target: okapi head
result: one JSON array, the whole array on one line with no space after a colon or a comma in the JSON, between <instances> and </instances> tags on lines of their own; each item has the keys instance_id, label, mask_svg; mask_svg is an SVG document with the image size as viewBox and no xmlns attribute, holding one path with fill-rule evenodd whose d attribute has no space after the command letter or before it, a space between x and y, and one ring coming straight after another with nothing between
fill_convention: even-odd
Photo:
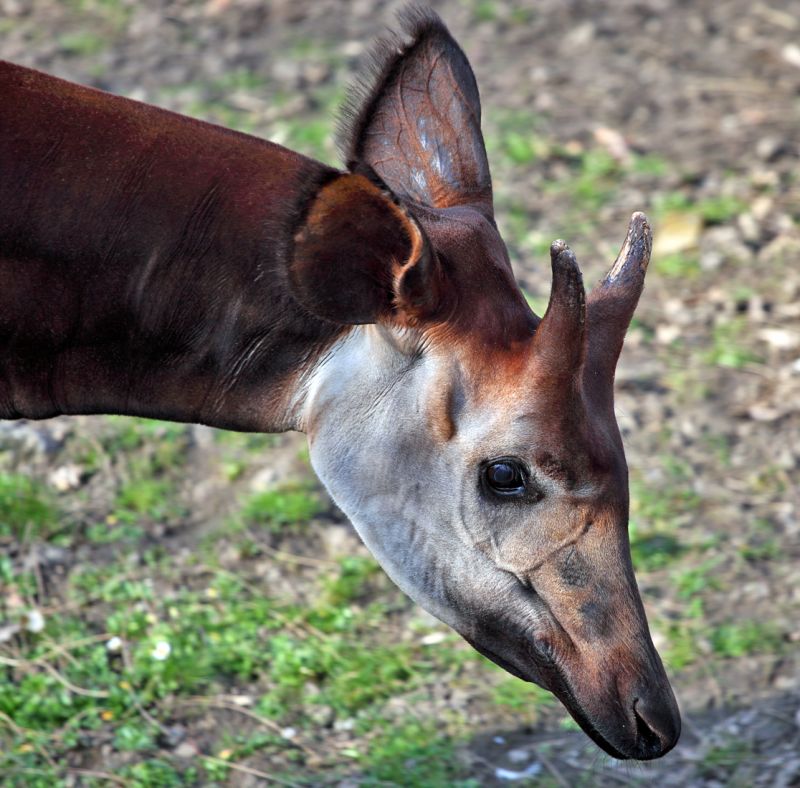
<instances>
[{"instance_id":1,"label":"okapi head","mask_svg":"<svg viewBox=\"0 0 800 788\"><path fill-rule=\"evenodd\" d=\"M586 296L576 258L562 240L551 246L552 292L544 317L533 315L514 278L506 249L495 224L489 169L480 127L480 103L475 79L465 55L436 16L416 11L404 17L410 41L382 43L389 56L376 61L373 77L352 103L343 137L350 173L320 189L297 229L288 274L293 296L312 314L345 327L308 378L300 425L309 435L313 466L387 572L409 596L460 633L474 647L513 674L552 690L596 743L616 758L652 759L667 753L679 739L680 717L668 680L652 643L632 569L627 529L629 500L626 462L613 408L613 376L625 333L641 292L651 246L650 228L643 214L634 214L620 255L603 281Z\"/></svg>"}]
</instances>

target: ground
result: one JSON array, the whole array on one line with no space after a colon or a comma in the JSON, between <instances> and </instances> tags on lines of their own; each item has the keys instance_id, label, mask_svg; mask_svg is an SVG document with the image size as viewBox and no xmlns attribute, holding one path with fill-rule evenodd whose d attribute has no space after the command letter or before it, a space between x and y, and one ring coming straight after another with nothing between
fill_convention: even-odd
<instances>
[{"instance_id":1,"label":"ground","mask_svg":"<svg viewBox=\"0 0 800 788\"><path fill-rule=\"evenodd\" d=\"M520 282L540 312L549 290L547 247L558 236L570 241L591 283L612 263L632 210L646 210L657 233L654 260L617 377L617 409L631 471L633 556L649 619L684 713L684 736L676 750L655 764L630 766L603 757L546 694L504 675L393 588L314 479L300 435L250 436L140 420L83 417L0 425L0 774L5 785L378 785L742 785L800 785L800 155L800 18L793 2L643 0L639 2L452 0L432 3L464 46L481 87L498 216ZM314 0L183 0L0 0L0 57L269 138L334 163L334 113L366 47L393 19L398 2Z\"/></svg>"}]
</instances>

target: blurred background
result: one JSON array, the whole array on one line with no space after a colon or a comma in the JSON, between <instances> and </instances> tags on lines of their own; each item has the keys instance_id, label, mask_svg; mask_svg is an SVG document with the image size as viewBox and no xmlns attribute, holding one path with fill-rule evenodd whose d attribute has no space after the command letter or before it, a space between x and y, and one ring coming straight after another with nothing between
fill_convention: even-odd
<instances>
[{"instance_id":1,"label":"blurred background","mask_svg":"<svg viewBox=\"0 0 800 788\"><path fill-rule=\"evenodd\" d=\"M520 282L540 314L549 292L548 246L557 236L569 240L591 283L612 263L633 210L648 212L656 232L654 260L618 373L617 409L631 468L633 558L653 631L686 718L682 743L662 761L645 765L619 764L600 754L548 694L505 675L408 600L385 577L312 475L301 435L248 435L114 416L0 424L0 779L3 785L460 785L799 785L800 781L800 42L799 5L784 0L623 0L619 2L448 0L432 3L467 52L480 84L498 218ZM279 142L329 163L338 163L332 135L337 108L366 48L393 20L400 3L377 0L0 0L0 57Z\"/></svg>"}]
</instances>

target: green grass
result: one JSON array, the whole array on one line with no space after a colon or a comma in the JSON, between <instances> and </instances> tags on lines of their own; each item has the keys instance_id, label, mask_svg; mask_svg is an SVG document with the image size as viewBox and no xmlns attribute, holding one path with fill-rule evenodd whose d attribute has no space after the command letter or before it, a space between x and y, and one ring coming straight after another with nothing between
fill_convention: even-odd
<instances>
[{"instance_id":1,"label":"green grass","mask_svg":"<svg viewBox=\"0 0 800 788\"><path fill-rule=\"evenodd\" d=\"M774 652L780 648L781 638L779 633L774 625L770 623L756 620L746 620L742 621L733 621L719 625L711 631L711 644L715 653L725 658L738 658L748 655L761 652Z\"/></svg>"},{"instance_id":2,"label":"green grass","mask_svg":"<svg viewBox=\"0 0 800 788\"><path fill-rule=\"evenodd\" d=\"M748 341L752 334L752 326L743 318L740 318L718 323L713 327L711 339L711 346L704 354L703 360L717 366L735 369L740 369L752 363L758 363L762 361L761 357L750 348Z\"/></svg>"},{"instance_id":3,"label":"green grass","mask_svg":"<svg viewBox=\"0 0 800 788\"><path fill-rule=\"evenodd\" d=\"M442 731L440 726L432 722L410 720L399 725L393 724L390 730L372 741L366 754L353 753L363 768L363 786L400 785L410 788L471 788L480 785L477 781L466 779L466 764L458 760L454 739Z\"/></svg>"},{"instance_id":4,"label":"green grass","mask_svg":"<svg viewBox=\"0 0 800 788\"><path fill-rule=\"evenodd\" d=\"M699 565L682 568L672 574L672 578L679 597L685 600L689 600L704 594L710 590L721 590L721 584L718 578L714 576L714 569L720 565L720 561L717 557L702 561Z\"/></svg>"},{"instance_id":5,"label":"green grass","mask_svg":"<svg viewBox=\"0 0 800 788\"><path fill-rule=\"evenodd\" d=\"M732 220L746 210L747 206L741 199L728 195L715 195L695 201L685 192L676 191L663 193L657 196L654 201L654 211L657 217L671 212L696 214L701 217L705 225L712 225L723 224Z\"/></svg>"},{"instance_id":6,"label":"green grass","mask_svg":"<svg viewBox=\"0 0 800 788\"><path fill-rule=\"evenodd\" d=\"M552 706L556 703L555 697L550 692L530 683L522 682L514 678L502 678L492 689L492 699L495 704L508 709L514 713L520 721L524 720L529 724L536 721L542 709Z\"/></svg>"},{"instance_id":7,"label":"green grass","mask_svg":"<svg viewBox=\"0 0 800 788\"><path fill-rule=\"evenodd\" d=\"M659 483L646 483L634 472L631 481L631 513L629 532L634 568L638 571L655 571L673 563L686 553L688 547L682 543L674 525L678 519L694 512L700 504L700 499L691 486L691 470L675 462L670 456L660 458L665 478Z\"/></svg>"},{"instance_id":8,"label":"green grass","mask_svg":"<svg viewBox=\"0 0 800 788\"><path fill-rule=\"evenodd\" d=\"M680 279L692 279L697 277L700 273L700 266L698 258L694 255L683 253L675 253L654 258L654 268L660 275L671 278Z\"/></svg>"},{"instance_id":9,"label":"green grass","mask_svg":"<svg viewBox=\"0 0 800 788\"><path fill-rule=\"evenodd\" d=\"M262 525L274 532L282 531L287 525L297 530L321 512L322 507L317 494L309 486L290 486L254 494L247 499L241 508L239 516L246 525Z\"/></svg>"},{"instance_id":10,"label":"green grass","mask_svg":"<svg viewBox=\"0 0 800 788\"><path fill-rule=\"evenodd\" d=\"M697 661L701 655L698 645L699 635L697 628L683 623L673 623L666 627L665 633L668 644L662 655L668 668L674 671L678 671L687 668Z\"/></svg>"},{"instance_id":11,"label":"green grass","mask_svg":"<svg viewBox=\"0 0 800 788\"><path fill-rule=\"evenodd\" d=\"M581 209L592 211L598 210L605 203L611 200L616 189L616 185L620 174L620 165L610 154L603 150L597 149L591 149L579 155L577 173L570 186L573 199Z\"/></svg>"},{"instance_id":12,"label":"green grass","mask_svg":"<svg viewBox=\"0 0 800 788\"><path fill-rule=\"evenodd\" d=\"M743 788L753 784L759 769L758 758L750 742L732 736L721 743L711 747L704 753L699 768L700 775L707 780L722 784ZM740 767L744 767L744 774L738 774Z\"/></svg>"},{"instance_id":13,"label":"green grass","mask_svg":"<svg viewBox=\"0 0 800 788\"><path fill-rule=\"evenodd\" d=\"M107 47L108 44L104 37L95 33L86 30L61 34L58 38L58 42L61 48L71 54L78 56L89 57L97 54Z\"/></svg>"},{"instance_id":14,"label":"green grass","mask_svg":"<svg viewBox=\"0 0 800 788\"><path fill-rule=\"evenodd\" d=\"M10 537L17 541L27 541L44 537L57 526L58 517L56 509L49 493L41 484L21 474L0 473L0 537Z\"/></svg>"},{"instance_id":15,"label":"green grass","mask_svg":"<svg viewBox=\"0 0 800 788\"><path fill-rule=\"evenodd\" d=\"M170 572L166 561L133 578L126 566L87 567L70 577L69 596L85 614L48 618L45 631L21 642L20 665L10 681L0 684L0 719L13 720L15 728L0 760L0 772L20 773L19 753L22 748L25 762L43 766L35 756L37 742L46 741L51 754L66 753L75 745L71 736L87 726L108 731L116 750L142 755L139 771L180 775L167 763L156 763L158 731L150 719L169 719L168 709L182 697L212 693L222 683L257 681L261 689L256 711L282 724L309 725L315 709L328 708L338 719L369 712L369 718L390 698L407 693L446 670L451 658L449 650L430 650L414 642L375 643L371 634L379 629L386 613L380 605L344 609L343 601L358 598L377 570L372 559L343 559L338 568L323 578L322 591L312 605L297 606L223 571L208 575L208 585L198 590L181 589L173 580L171 593L157 593L148 577ZM388 741L378 744L364 763L378 775L392 774L400 755ZM430 759L441 761L444 745L428 750L408 739L401 752L416 753L427 770ZM121 637L127 658L114 658L105 646L110 636ZM267 738L257 746L279 751L287 747L286 741ZM455 774L452 767L439 763L436 774ZM94 626L88 626L85 615L94 610ZM45 664L57 666L58 676L44 669ZM81 688L81 694L74 694L66 684ZM148 719L140 716L141 707L149 709ZM58 729L59 739L47 739ZM97 628L108 634L96 637Z\"/></svg>"}]
</instances>

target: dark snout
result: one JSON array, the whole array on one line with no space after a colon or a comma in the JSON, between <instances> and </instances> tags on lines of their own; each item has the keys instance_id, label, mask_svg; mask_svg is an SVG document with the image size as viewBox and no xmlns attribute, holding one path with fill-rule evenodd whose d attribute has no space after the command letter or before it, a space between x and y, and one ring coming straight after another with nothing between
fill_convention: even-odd
<instances>
[{"instance_id":1,"label":"dark snout","mask_svg":"<svg viewBox=\"0 0 800 788\"><path fill-rule=\"evenodd\" d=\"M604 751L618 759L650 760L662 757L676 745L681 732L681 718L673 692L662 669L661 674L643 678L627 688L624 677L610 676L605 686L577 690L570 686L568 676L559 677L553 690L583 729Z\"/></svg>"},{"instance_id":2,"label":"dark snout","mask_svg":"<svg viewBox=\"0 0 800 788\"><path fill-rule=\"evenodd\" d=\"M681 717L671 687L668 686L654 690L647 686L640 687L639 691L633 701L631 707L637 724L636 752L632 757L641 760L648 760L661 757L671 750L677 743L681 730Z\"/></svg>"},{"instance_id":3,"label":"dark snout","mask_svg":"<svg viewBox=\"0 0 800 788\"><path fill-rule=\"evenodd\" d=\"M661 661L652 642L640 601L625 594L627 605L617 596L617 604L611 606L612 613L601 623L603 604L573 605L566 594L554 594L547 600L530 587L523 592L530 612L526 618L537 622L526 630L521 627L511 638L507 616L501 629L495 621L486 621L467 638L476 649L513 674L552 691L586 733L608 754L618 759L651 760L663 756L674 747L680 737L681 721L678 706ZM587 614L595 618L590 625L584 620Z\"/></svg>"}]
</instances>

